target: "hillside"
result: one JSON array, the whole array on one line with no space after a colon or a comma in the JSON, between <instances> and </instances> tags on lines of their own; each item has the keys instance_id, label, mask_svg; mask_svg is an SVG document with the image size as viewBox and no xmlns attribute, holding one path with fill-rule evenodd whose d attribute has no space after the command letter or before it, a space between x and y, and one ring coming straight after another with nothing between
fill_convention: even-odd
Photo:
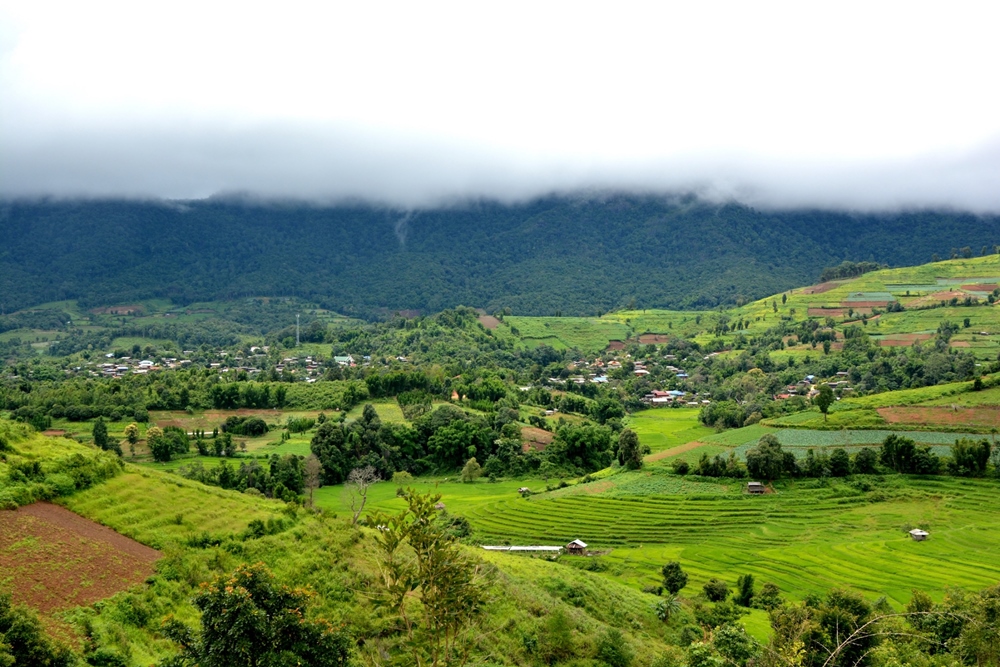
<instances>
[{"instance_id":1,"label":"hillside","mask_svg":"<svg viewBox=\"0 0 1000 667\"><path fill-rule=\"evenodd\" d=\"M0 307L6 312L53 301L76 299L88 307L166 296L179 304L243 296L294 295L349 315L372 315L400 310L436 311L462 304L498 311L508 307L517 315L591 315L624 306L691 309L751 299L815 281L821 270L846 258L900 265L917 264L967 245L978 251L1000 239L1000 218L935 212L864 215L816 211L760 212L738 204L712 205L691 199L669 199L621 195L600 199L550 198L514 205L485 202L405 213L362 205L330 207L207 200L188 202L93 201L11 201L0 209Z\"/></svg>"}]
</instances>

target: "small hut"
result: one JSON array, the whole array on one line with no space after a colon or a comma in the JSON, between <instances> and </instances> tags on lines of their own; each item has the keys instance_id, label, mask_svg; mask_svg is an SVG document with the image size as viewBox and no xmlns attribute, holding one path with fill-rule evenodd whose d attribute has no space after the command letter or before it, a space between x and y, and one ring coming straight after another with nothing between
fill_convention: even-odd
<instances>
[{"instance_id":1,"label":"small hut","mask_svg":"<svg viewBox=\"0 0 1000 667\"><path fill-rule=\"evenodd\" d=\"M764 484L760 482L749 482L747 485L747 492L750 494L764 494L766 490Z\"/></svg>"},{"instance_id":2,"label":"small hut","mask_svg":"<svg viewBox=\"0 0 1000 667\"><path fill-rule=\"evenodd\" d=\"M918 541L922 541L926 540L930 536L928 532L921 529L914 529L908 532L913 540Z\"/></svg>"},{"instance_id":3,"label":"small hut","mask_svg":"<svg viewBox=\"0 0 1000 667\"><path fill-rule=\"evenodd\" d=\"M569 554L574 555L584 555L586 552L587 544L582 541L578 539L576 539L566 545L566 549Z\"/></svg>"}]
</instances>

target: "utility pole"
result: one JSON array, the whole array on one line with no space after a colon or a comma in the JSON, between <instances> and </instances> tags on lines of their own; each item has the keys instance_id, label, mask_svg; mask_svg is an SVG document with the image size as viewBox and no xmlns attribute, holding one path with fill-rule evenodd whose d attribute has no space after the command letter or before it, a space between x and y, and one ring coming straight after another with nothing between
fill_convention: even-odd
<instances>
[{"instance_id":1,"label":"utility pole","mask_svg":"<svg viewBox=\"0 0 1000 667\"><path fill-rule=\"evenodd\" d=\"M299 321L300 315L296 313L296 347L300 347L299 326Z\"/></svg>"}]
</instances>

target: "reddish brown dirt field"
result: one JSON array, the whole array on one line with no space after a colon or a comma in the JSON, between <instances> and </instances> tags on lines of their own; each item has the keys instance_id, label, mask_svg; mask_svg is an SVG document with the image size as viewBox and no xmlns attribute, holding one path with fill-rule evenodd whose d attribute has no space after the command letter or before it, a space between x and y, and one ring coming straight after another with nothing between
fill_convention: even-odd
<instances>
[{"instance_id":1,"label":"reddish brown dirt field","mask_svg":"<svg viewBox=\"0 0 1000 667\"><path fill-rule=\"evenodd\" d=\"M669 342L671 336L659 334L643 334L638 337L638 342L642 344L663 344Z\"/></svg>"},{"instance_id":2,"label":"reddish brown dirt field","mask_svg":"<svg viewBox=\"0 0 1000 667\"><path fill-rule=\"evenodd\" d=\"M66 430L50 429L42 432L43 435L51 437L60 437L66 435Z\"/></svg>"},{"instance_id":3,"label":"reddish brown dirt field","mask_svg":"<svg viewBox=\"0 0 1000 667\"><path fill-rule=\"evenodd\" d=\"M258 417L270 423L276 421L284 421L285 415L280 410L266 409L239 409L237 410L212 410L196 415L190 415L182 411L157 411L150 415L152 423L162 428L166 426L175 426L190 431L194 429L204 429L209 431L225 422L228 417L233 415ZM315 416L319 411L295 411Z\"/></svg>"},{"instance_id":4,"label":"reddish brown dirt field","mask_svg":"<svg viewBox=\"0 0 1000 667\"><path fill-rule=\"evenodd\" d=\"M554 437L552 433L536 427L523 427L521 430L522 438L524 442L523 447L523 451L543 451L547 445L551 443Z\"/></svg>"},{"instance_id":5,"label":"reddish brown dirt field","mask_svg":"<svg viewBox=\"0 0 1000 667\"><path fill-rule=\"evenodd\" d=\"M975 284L970 284L962 285L961 288L963 290L979 292L991 292L997 289L999 285L995 284L973 283Z\"/></svg>"},{"instance_id":6,"label":"reddish brown dirt field","mask_svg":"<svg viewBox=\"0 0 1000 667\"><path fill-rule=\"evenodd\" d=\"M991 427L1000 427L1000 407L992 406L960 407L956 409L946 406L928 406L926 407L899 407L881 408L876 411L889 423L899 423L921 425L977 425Z\"/></svg>"},{"instance_id":7,"label":"reddish brown dirt field","mask_svg":"<svg viewBox=\"0 0 1000 667\"><path fill-rule=\"evenodd\" d=\"M837 283L832 281L822 283L809 287L803 288L802 294L820 294L831 290L837 287Z\"/></svg>"},{"instance_id":8,"label":"reddish brown dirt field","mask_svg":"<svg viewBox=\"0 0 1000 667\"><path fill-rule=\"evenodd\" d=\"M480 324L487 329L494 330L498 328L501 322L495 317L490 315L481 315L477 318Z\"/></svg>"},{"instance_id":9,"label":"reddish brown dirt field","mask_svg":"<svg viewBox=\"0 0 1000 667\"><path fill-rule=\"evenodd\" d=\"M626 346L624 341L617 340L610 340L607 349L610 350L624 350Z\"/></svg>"},{"instance_id":10,"label":"reddish brown dirt field","mask_svg":"<svg viewBox=\"0 0 1000 667\"><path fill-rule=\"evenodd\" d=\"M950 341L950 346L957 348L967 348L971 347L970 342L968 341Z\"/></svg>"},{"instance_id":11,"label":"reddish brown dirt field","mask_svg":"<svg viewBox=\"0 0 1000 667\"><path fill-rule=\"evenodd\" d=\"M902 346L907 347L912 346L914 342L931 340L934 337L933 334L894 334L879 340L879 346L894 347Z\"/></svg>"},{"instance_id":12,"label":"reddish brown dirt field","mask_svg":"<svg viewBox=\"0 0 1000 667\"><path fill-rule=\"evenodd\" d=\"M142 582L153 573L153 563L162 556L159 552L51 503L36 503L13 511L0 511L0 585L10 588L15 602L27 604L44 614L81 605L88 605Z\"/></svg>"},{"instance_id":13,"label":"reddish brown dirt field","mask_svg":"<svg viewBox=\"0 0 1000 667\"><path fill-rule=\"evenodd\" d=\"M844 317L848 315L849 308L820 308L808 308L806 313L810 316L815 316ZM870 307L862 307L860 308L854 308L853 312L858 315L870 315L872 311Z\"/></svg>"}]
</instances>

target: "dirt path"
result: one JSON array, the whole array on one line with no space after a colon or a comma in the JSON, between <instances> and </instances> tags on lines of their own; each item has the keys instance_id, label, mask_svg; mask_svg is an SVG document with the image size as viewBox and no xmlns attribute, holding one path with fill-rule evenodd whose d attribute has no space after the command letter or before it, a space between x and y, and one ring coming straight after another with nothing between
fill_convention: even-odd
<instances>
[{"instance_id":1,"label":"dirt path","mask_svg":"<svg viewBox=\"0 0 1000 667\"><path fill-rule=\"evenodd\" d=\"M669 457L674 456L693 450L706 444L699 441L693 441L682 445L658 452L644 458L644 460L648 462L655 462Z\"/></svg>"}]
</instances>

